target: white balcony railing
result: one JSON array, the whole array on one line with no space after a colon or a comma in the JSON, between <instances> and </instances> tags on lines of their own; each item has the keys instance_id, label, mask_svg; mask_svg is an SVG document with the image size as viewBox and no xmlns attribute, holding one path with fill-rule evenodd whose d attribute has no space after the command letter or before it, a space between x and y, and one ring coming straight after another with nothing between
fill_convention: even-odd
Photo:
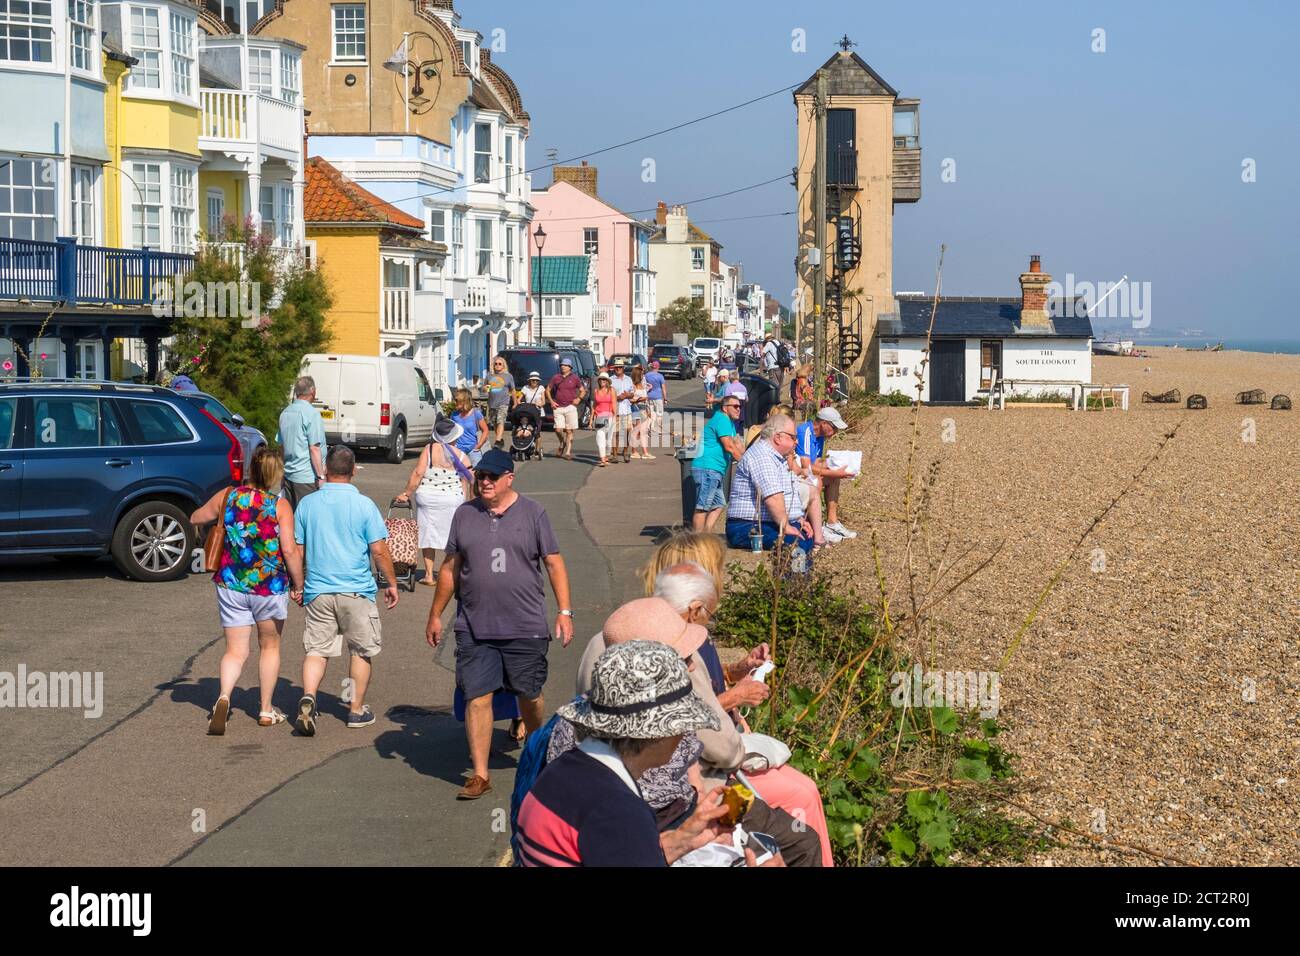
<instances>
[{"instance_id":1,"label":"white balcony railing","mask_svg":"<svg viewBox=\"0 0 1300 956\"><path fill-rule=\"evenodd\" d=\"M268 250L273 266L277 273L282 274L294 268L301 267L314 268L314 263L303 247L272 245ZM210 254L215 253L225 261L238 266L243 271L247 246L242 243L208 243L199 244L202 251Z\"/></svg>"},{"instance_id":2,"label":"white balcony railing","mask_svg":"<svg viewBox=\"0 0 1300 956\"><path fill-rule=\"evenodd\" d=\"M457 312L476 314L505 314L507 306L507 282L501 278L485 276L473 276L466 280L465 296L458 302Z\"/></svg>"},{"instance_id":3,"label":"white balcony railing","mask_svg":"<svg viewBox=\"0 0 1300 956\"><path fill-rule=\"evenodd\" d=\"M596 334L616 334L621 330L622 324L621 303L613 304L597 304L592 307L592 332Z\"/></svg>"},{"instance_id":4,"label":"white balcony railing","mask_svg":"<svg viewBox=\"0 0 1300 956\"><path fill-rule=\"evenodd\" d=\"M303 115L301 107L263 94L242 91L205 89L200 91L202 113L201 138L228 144L239 144L245 146L262 145L293 152L300 150L303 132Z\"/></svg>"},{"instance_id":5,"label":"white balcony railing","mask_svg":"<svg viewBox=\"0 0 1300 956\"><path fill-rule=\"evenodd\" d=\"M411 301L412 291L402 288L384 288L383 293L383 311L381 319L381 327L383 332L409 333L413 331Z\"/></svg>"}]
</instances>

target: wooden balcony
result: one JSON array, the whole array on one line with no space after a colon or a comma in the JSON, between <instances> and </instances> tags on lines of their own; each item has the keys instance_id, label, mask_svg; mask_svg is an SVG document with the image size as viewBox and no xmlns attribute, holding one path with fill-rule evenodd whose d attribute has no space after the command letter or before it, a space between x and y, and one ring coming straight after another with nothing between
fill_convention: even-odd
<instances>
[{"instance_id":1,"label":"wooden balcony","mask_svg":"<svg viewBox=\"0 0 1300 956\"><path fill-rule=\"evenodd\" d=\"M919 146L900 146L896 144L893 150L893 202L898 203L902 202L915 203L921 198L921 150Z\"/></svg>"}]
</instances>

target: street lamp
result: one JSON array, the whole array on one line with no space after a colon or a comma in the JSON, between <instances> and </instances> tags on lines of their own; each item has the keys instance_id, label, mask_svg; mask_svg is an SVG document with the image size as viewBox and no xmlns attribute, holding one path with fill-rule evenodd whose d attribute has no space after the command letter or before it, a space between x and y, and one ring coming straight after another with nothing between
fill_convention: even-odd
<instances>
[{"instance_id":1,"label":"street lamp","mask_svg":"<svg viewBox=\"0 0 1300 956\"><path fill-rule=\"evenodd\" d=\"M543 269L543 250L547 236L540 223L533 235L538 251L538 267L537 282L538 288L536 292L538 324L537 342L543 342L542 323L542 314L543 310L542 301Z\"/></svg>"}]
</instances>

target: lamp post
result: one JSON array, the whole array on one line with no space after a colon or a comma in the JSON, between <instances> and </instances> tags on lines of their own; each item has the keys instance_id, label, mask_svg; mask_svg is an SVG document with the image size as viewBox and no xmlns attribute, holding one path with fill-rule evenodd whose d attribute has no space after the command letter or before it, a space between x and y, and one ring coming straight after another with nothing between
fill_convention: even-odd
<instances>
[{"instance_id":1,"label":"lamp post","mask_svg":"<svg viewBox=\"0 0 1300 956\"><path fill-rule=\"evenodd\" d=\"M543 312L542 297L543 273L543 251L547 235L539 222L533 236L538 252L537 288L536 292L538 325L537 336L538 344L543 340L542 325Z\"/></svg>"}]
</instances>

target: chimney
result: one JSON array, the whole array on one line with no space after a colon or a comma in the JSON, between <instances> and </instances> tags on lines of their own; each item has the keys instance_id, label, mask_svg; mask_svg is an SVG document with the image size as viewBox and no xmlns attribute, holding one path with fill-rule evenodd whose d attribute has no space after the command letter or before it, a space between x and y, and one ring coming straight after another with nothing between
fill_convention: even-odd
<instances>
[{"instance_id":1,"label":"chimney","mask_svg":"<svg viewBox=\"0 0 1300 956\"><path fill-rule=\"evenodd\" d=\"M656 224L662 226L666 224L667 214L667 207L665 202L661 201L657 202L656 217Z\"/></svg>"},{"instance_id":2,"label":"chimney","mask_svg":"<svg viewBox=\"0 0 1300 956\"><path fill-rule=\"evenodd\" d=\"M1052 324L1047 313L1047 287L1052 279L1051 275L1042 272L1040 255L1031 255L1029 271L1020 275L1020 283L1022 291L1022 307L1020 317L1021 328L1050 328Z\"/></svg>"},{"instance_id":3,"label":"chimney","mask_svg":"<svg viewBox=\"0 0 1300 956\"><path fill-rule=\"evenodd\" d=\"M553 182L568 182L576 188L593 197L597 197L597 168L591 167L584 159L580 166L553 166Z\"/></svg>"},{"instance_id":4,"label":"chimney","mask_svg":"<svg viewBox=\"0 0 1300 956\"><path fill-rule=\"evenodd\" d=\"M688 219L685 206L674 205L668 213L665 220L665 240L670 243L685 243L688 239Z\"/></svg>"}]
</instances>

